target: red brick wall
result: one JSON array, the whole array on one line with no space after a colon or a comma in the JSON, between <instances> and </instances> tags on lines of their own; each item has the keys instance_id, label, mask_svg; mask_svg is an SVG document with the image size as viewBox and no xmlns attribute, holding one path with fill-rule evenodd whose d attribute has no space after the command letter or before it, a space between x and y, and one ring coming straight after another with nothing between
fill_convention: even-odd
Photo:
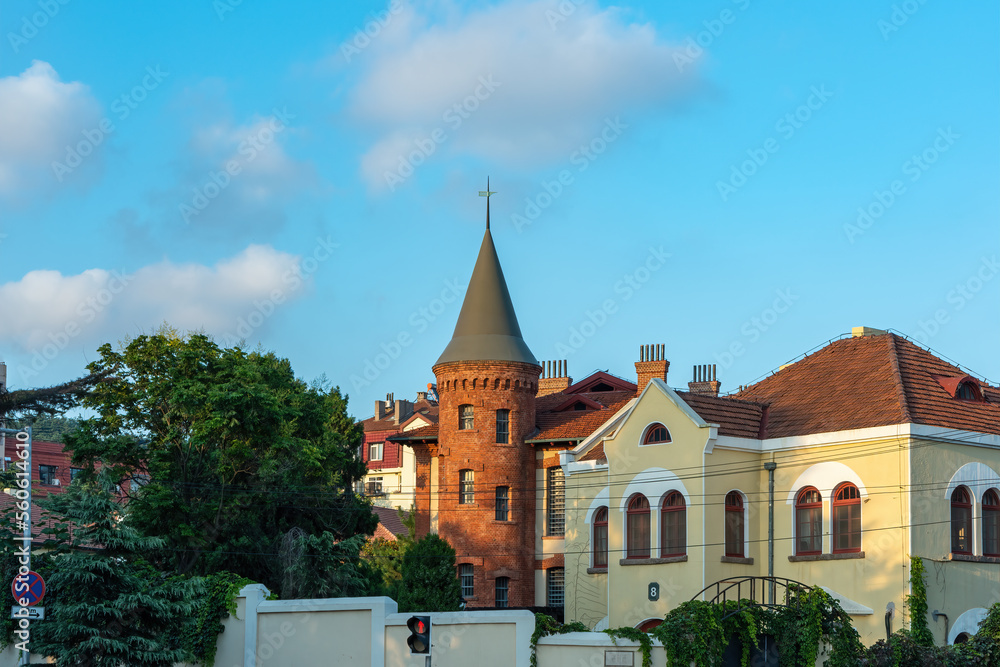
<instances>
[{"instance_id":1,"label":"red brick wall","mask_svg":"<svg viewBox=\"0 0 1000 667\"><path fill-rule=\"evenodd\" d=\"M523 441L535 428L535 401L541 367L530 364L515 362L453 362L434 367L440 402L438 451L439 509L438 533L456 549L458 563L473 563L475 578L475 599L467 601L471 607L490 607L494 605L494 586L496 577L510 577L509 606L530 606L534 604L535 484L535 451ZM462 469L473 469L475 477L475 503L459 503L459 474ZM495 521L495 490L497 486L509 486L509 521ZM498 409L510 409L508 444L496 444L496 415ZM459 407L462 403L474 405L474 429L459 430ZM420 528L421 495L418 491L418 524ZM418 455L418 488L421 480L421 463Z\"/></svg>"}]
</instances>

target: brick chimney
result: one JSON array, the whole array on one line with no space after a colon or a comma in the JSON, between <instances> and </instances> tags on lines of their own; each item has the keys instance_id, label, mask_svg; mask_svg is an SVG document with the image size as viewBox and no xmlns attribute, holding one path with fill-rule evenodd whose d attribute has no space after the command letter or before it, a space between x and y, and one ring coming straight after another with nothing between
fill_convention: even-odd
<instances>
[{"instance_id":1,"label":"brick chimney","mask_svg":"<svg viewBox=\"0 0 1000 667\"><path fill-rule=\"evenodd\" d=\"M538 383L538 392L537 396L542 396L560 392L568 388L572 383L572 379L568 376L566 360L558 360L554 361L546 361L542 362L543 371Z\"/></svg>"},{"instance_id":2,"label":"brick chimney","mask_svg":"<svg viewBox=\"0 0 1000 667\"><path fill-rule=\"evenodd\" d=\"M640 345L640 360L635 363L637 375L637 395L642 392L651 379L658 378L666 382L669 363L665 358L665 344Z\"/></svg>"},{"instance_id":3,"label":"brick chimney","mask_svg":"<svg viewBox=\"0 0 1000 667\"><path fill-rule=\"evenodd\" d=\"M701 364L693 366L693 380L687 384L691 393L718 396L721 384L716 377L716 365Z\"/></svg>"},{"instance_id":4,"label":"brick chimney","mask_svg":"<svg viewBox=\"0 0 1000 667\"><path fill-rule=\"evenodd\" d=\"M374 417L376 421L383 419L388 414L389 410L393 403L393 394L387 394L384 402L380 400L375 401L375 406Z\"/></svg>"}]
</instances>

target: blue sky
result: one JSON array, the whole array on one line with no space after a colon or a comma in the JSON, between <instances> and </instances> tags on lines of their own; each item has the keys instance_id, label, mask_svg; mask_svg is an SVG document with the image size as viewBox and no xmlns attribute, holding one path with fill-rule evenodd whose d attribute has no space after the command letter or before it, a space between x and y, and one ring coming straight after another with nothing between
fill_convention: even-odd
<instances>
[{"instance_id":1,"label":"blue sky","mask_svg":"<svg viewBox=\"0 0 1000 667\"><path fill-rule=\"evenodd\" d=\"M483 233L485 177L491 178L493 232L526 341L539 359L565 359L575 379L597 368L632 378L639 344L664 343L671 363L670 385L684 387L692 364L715 363L726 392L857 326L892 328L998 382L1000 179L1000 23L996 3L889 2L793 3L732 2L608 4L573 0L487 3L416 2L296 3L217 1L133 5L37 0L7 2L0 18L0 304L0 349L13 388L56 383L81 375L99 345L150 331L162 322L277 351L308 381L323 374L347 391L360 418L387 392L408 398L434 379L430 367L448 342Z\"/></svg>"}]
</instances>

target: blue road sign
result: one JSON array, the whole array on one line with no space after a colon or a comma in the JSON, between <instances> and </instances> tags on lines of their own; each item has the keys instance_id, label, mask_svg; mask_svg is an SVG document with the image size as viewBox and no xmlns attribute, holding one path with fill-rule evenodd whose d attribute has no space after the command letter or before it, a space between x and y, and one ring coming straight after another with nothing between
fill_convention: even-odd
<instances>
[{"instance_id":1,"label":"blue road sign","mask_svg":"<svg viewBox=\"0 0 1000 667\"><path fill-rule=\"evenodd\" d=\"M38 604L43 598L45 591L45 585L44 581L40 575L34 571L30 571L25 575L17 575L12 582L11 588L14 599L22 606L32 606Z\"/></svg>"}]
</instances>

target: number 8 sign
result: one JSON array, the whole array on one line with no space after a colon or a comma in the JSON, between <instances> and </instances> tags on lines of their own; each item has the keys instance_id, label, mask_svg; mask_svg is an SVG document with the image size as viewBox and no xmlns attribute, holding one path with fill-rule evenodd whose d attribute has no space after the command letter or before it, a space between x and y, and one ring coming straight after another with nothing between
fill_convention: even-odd
<instances>
[{"instance_id":1,"label":"number 8 sign","mask_svg":"<svg viewBox=\"0 0 1000 667\"><path fill-rule=\"evenodd\" d=\"M660 588L657 582L653 582L648 584L648 601L658 601L660 592Z\"/></svg>"}]
</instances>

